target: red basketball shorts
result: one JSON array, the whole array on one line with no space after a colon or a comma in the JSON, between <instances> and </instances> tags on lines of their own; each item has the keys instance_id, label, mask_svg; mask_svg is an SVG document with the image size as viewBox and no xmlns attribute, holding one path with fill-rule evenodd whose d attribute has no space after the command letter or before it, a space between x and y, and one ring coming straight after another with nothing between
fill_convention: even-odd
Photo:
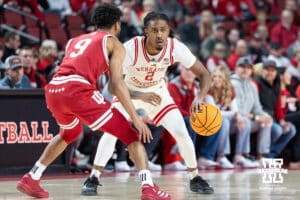
<instances>
[{"instance_id":1,"label":"red basketball shorts","mask_svg":"<svg viewBox=\"0 0 300 200\"><path fill-rule=\"evenodd\" d=\"M110 133L115 136L127 145L134 141L138 141L139 139L137 131L133 129L124 116L117 110L111 107L110 102L106 101L102 95L86 80L82 77L75 75L63 77L55 77L45 88L45 93L47 106L59 125L64 130L68 130L66 134L74 134L74 137L68 135L68 138L73 138L74 141L78 136L76 129L81 121L94 131L99 130ZM73 129L75 131L69 131Z\"/></svg>"}]
</instances>

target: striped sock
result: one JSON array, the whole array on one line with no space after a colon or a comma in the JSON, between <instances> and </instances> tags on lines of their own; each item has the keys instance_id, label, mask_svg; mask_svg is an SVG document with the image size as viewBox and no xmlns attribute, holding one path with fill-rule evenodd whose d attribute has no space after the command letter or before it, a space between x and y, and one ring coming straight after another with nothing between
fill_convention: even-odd
<instances>
[{"instance_id":1,"label":"striped sock","mask_svg":"<svg viewBox=\"0 0 300 200\"><path fill-rule=\"evenodd\" d=\"M139 171L139 177L142 184L142 185L147 184L152 185L150 186L154 186L151 175L151 172L148 170L143 170Z\"/></svg>"}]
</instances>

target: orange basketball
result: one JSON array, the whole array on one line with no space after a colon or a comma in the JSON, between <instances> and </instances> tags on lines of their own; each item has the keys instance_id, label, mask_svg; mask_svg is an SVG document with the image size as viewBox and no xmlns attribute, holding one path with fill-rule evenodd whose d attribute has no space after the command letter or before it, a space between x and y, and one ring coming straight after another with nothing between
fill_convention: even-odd
<instances>
[{"instance_id":1,"label":"orange basketball","mask_svg":"<svg viewBox=\"0 0 300 200\"><path fill-rule=\"evenodd\" d=\"M204 136L209 136L214 134L221 128L222 124L222 115L220 110L215 105L209 104L203 104L201 108L202 108L201 112L195 113L191 113L190 116L190 123L193 130L198 134Z\"/></svg>"}]
</instances>

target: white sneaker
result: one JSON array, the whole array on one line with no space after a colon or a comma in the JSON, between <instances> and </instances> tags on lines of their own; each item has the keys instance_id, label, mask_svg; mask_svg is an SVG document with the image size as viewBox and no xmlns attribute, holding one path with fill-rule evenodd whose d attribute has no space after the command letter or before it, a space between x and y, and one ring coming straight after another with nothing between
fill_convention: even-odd
<instances>
[{"instance_id":1,"label":"white sneaker","mask_svg":"<svg viewBox=\"0 0 300 200\"><path fill-rule=\"evenodd\" d=\"M175 162L164 165L164 170L176 171L187 170L187 166L183 164L179 161L175 161Z\"/></svg>"},{"instance_id":2,"label":"white sneaker","mask_svg":"<svg viewBox=\"0 0 300 200\"><path fill-rule=\"evenodd\" d=\"M148 166L150 171L161 171L162 169L162 167L158 164L156 164L150 161L148 161Z\"/></svg>"},{"instance_id":3,"label":"white sneaker","mask_svg":"<svg viewBox=\"0 0 300 200\"><path fill-rule=\"evenodd\" d=\"M205 158L203 158L202 157L198 159L198 168L203 169L213 169L219 167L220 167L219 163L216 162Z\"/></svg>"},{"instance_id":4,"label":"white sneaker","mask_svg":"<svg viewBox=\"0 0 300 200\"><path fill-rule=\"evenodd\" d=\"M116 161L115 164L115 171L124 171L122 172L127 171L131 171L131 169L126 161Z\"/></svg>"},{"instance_id":5,"label":"white sneaker","mask_svg":"<svg viewBox=\"0 0 300 200\"><path fill-rule=\"evenodd\" d=\"M244 157L245 156L237 155L234 158L234 164L237 166L244 168L255 168L259 167L259 163L255 161L253 161Z\"/></svg>"},{"instance_id":6,"label":"white sneaker","mask_svg":"<svg viewBox=\"0 0 300 200\"><path fill-rule=\"evenodd\" d=\"M234 167L234 165L228 160L226 156L221 156L223 157L219 157L217 160L217 162L221 165L219 166L223 169L233 169Z\"/></svg>"}]
</instances>

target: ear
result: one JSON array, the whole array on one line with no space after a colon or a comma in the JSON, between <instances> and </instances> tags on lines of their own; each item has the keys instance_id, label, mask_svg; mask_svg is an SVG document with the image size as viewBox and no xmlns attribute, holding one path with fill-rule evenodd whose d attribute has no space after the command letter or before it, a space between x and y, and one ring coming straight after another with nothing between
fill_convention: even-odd
<instances>
[{"instance_id":1,"label":"ear","mask_svg":"<svg viewBox=\"0 0 300 200\"><path fill-rule=\"evenodd\" d=\"M144 35L148 37L148 30L146 26L144 29Z\"/></svg>"}]
</instances>

